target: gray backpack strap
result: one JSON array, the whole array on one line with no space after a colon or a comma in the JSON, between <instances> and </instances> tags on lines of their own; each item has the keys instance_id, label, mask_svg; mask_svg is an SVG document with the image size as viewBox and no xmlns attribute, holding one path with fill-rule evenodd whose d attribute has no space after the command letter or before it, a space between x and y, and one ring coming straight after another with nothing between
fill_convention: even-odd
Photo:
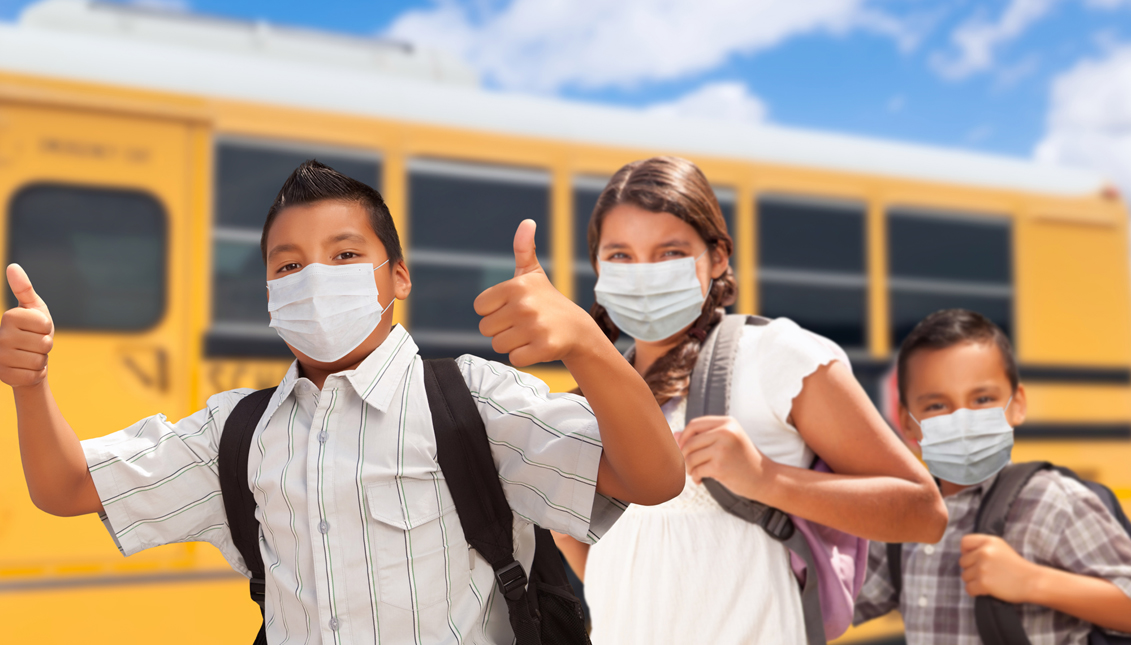
<instances>
[{"instance_id":1,"label":"gray backpack strap","mask_svg":"<svg viewBox=\"0 0 1131 645\"><path fill-rule=\"evenodd\" d=\"M717 481L709 478L703 480L704 486L720 506L729 513L763 528L769 536L781 542L807 564L807 573L801 596L808 645L826 645L823 616L820 605L818 576L814 557L803 534L797 530L787 514L773 507L736 495ZM729 409L729 398L738 344L746 324L764 325L769 323L769 319L755 316L727 315L714 329L703 343L692 375L687 404L686 421L702 416L727 416Z\"/></svg>"}]
</instances>

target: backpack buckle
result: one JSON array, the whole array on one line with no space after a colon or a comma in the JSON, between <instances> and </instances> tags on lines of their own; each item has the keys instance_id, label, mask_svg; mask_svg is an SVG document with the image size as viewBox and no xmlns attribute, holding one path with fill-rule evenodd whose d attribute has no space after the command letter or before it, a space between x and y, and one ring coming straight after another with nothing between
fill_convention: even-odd
<instances>
[{"instance_id":1,"label":"backpack buckle","mask_svg":"<svg viewBox=\"0 0 1131 645\"><path fill-rule=\"evenodd\" d=\"M795 527L789 516L785 513L775 508L768 508L766 513L763 514L758 523L770 536L779 541L784 542L794 535Z\"/></svg>"},{"instance_id":2,"label":"backpack buckle","mask_svg":"<svg viewBox=\"0 0 1131 645\"><path fill-rule=\"evenodd\" d=\"M265 580L262 578L251 578L249 586L251 599L255 602L262 608L265 606Z\"/></svg>"},{"instance_id":3,"label":"backpack buckle","mask_svg":"<svg viewBox=\"0 0 1131 645\"><path fill-rule=\"evenodd\" d=\"M521 564L517 561L512 561L511 563L495 571L495 576L504 596L508 599L513 601L519 599L525 593L527 584L527 576Z\"/></svg>"}]
</instances>

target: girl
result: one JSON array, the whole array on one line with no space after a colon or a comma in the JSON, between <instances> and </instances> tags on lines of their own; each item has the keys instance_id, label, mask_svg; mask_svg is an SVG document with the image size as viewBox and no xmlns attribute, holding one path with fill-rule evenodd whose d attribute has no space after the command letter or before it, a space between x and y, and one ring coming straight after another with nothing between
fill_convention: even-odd
<instances>
[{"instance_id":1,"label":"girl","mask_svg":"<svg viewBox=\"0 0 1131 645\"><path fill-rule=\"evenodd\" d=\"M743 330L734 370L729 417L701 417L684 427L687 390L701 344L735 299L736 286L729 260L734 246L709 183L696 165L676 157L660 157L628 164L614 175L596 203L588 228L590 258L599 275L592 315L614 342L622 331L636 340L627 357L650 386L683 450L689 479L680 497L655 507L632 506L598 544L591 548L565 536L558 542L575 572L583 572L595 643L802 643L806 641L798 583L791 571L788 550L758 527L724 512L700 483L704 477L715 478L734 492L793 514L867 539L894 542L936 542L947 523L946 509L930 476L889 429L852 375L839 348L784 318ZM809 470L815 454L823 458L836 474Z\"/></svg>"}]
</instances>

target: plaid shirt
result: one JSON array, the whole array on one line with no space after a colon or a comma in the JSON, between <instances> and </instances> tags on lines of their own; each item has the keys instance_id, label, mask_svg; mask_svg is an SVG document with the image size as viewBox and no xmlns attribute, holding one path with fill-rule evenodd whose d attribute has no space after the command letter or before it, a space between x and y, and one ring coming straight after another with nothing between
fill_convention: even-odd
<instances>
[{"instance_id":1,"label":"plaid shirt","mask_svg":"<svg viewBox=\"0 0 1131 645\"><path fill-rule=\"evenodd\" d=\"M996 476L944 499L949 513L949 524L942 540L936 545L908 543L902 547L903 595L897 596L890 579L885 543L871 543L867 579L856 603L855 624L898 610L903 614L907 644L981 645L974 617L974 598L966 593L959 562L961 537L972 532L983 495L996 480ZM1028 561L1074 573L1107 579L1131 597L1131 539L1096 497L1078 482L1047 469L1036 473L1020 494L1009 513L1004 540ZM1033 645L1085 644L1093 625L1063 613L1031 603L1022 606L1022 623Z\"/></svg>"}]
</instances>

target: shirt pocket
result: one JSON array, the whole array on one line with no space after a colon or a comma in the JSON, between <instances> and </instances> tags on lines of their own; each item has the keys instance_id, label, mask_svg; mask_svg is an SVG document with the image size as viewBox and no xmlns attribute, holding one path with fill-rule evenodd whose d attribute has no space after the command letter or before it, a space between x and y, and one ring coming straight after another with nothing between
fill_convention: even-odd
<instances>
[{"instance_id":1,"label":"shirt pocket","mask_svg":"<svg viewBox=\"0 0 1131 645\"><path fill-rule=\"evenodd\" d=\"M469 583L469 562L468 549L454 505L443 478L418 479L399 477L389 481L370 484L365 487L368 509L371 516L369 540L377 572L381 602L410 611L417 611L450 600L454 594L463 594Z\"/></svg>"}]
</instances>

